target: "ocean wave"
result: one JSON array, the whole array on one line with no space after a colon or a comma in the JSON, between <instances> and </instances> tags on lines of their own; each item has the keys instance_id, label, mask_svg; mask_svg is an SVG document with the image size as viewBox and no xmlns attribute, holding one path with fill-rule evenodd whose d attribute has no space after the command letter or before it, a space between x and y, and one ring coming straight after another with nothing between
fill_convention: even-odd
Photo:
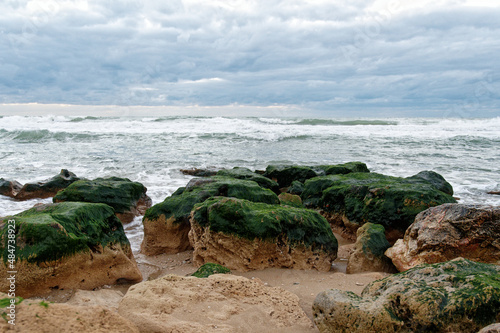
<instances>
[{"instance_id":1,"label":"ocean wave","mask_svg":"<svg viewBox=\"0 0 500 333\"><path fill-rule=\"evenodd\" d=\"M86 141L93 138L97 136L95 135L84 133L53 132L46 130L38 130L16 131L9 131L2 129L0 132L0 138L8 138L15 142L26 143L37 143L51 141L65 141L69 140L76 141Z\"/></svg>"},{"instance_id":2,"label":"ocean wave","mask_svg":"<svg viewBox=\"0 0 500 333\"><path fill-rule=\"evenodd\" d=\"M315 125L338 126L346 126L369 125L397 125L398 123L397 121L379 120L365 120L361 119L351 120L346 120L324 119L301 119L294 124L299 125Z\"/></svg>"}]
</instances>

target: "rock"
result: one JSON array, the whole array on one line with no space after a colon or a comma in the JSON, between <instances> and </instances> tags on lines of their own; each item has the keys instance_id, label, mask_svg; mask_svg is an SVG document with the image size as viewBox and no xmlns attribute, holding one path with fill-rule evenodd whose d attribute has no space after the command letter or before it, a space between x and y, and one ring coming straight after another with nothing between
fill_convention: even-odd
<instances>
[{"instance_id":1,"label":"rock","mask_svg":"<svg viewBox=\"0 0 500 333\"><path fill-rule=\"evenodd\" d=\"M477 333L500 333L500 323L497 323L490 325L482 329Z\"/></svg>"},{"instance_id":2,"label":"rock","mask_svg":"<svg viewBox=\"0 0 500 333\"><path fill-rule=\"evenodd\" d=\"M420 179L394 177L373 173L351 173L344 175L332 175L314 178L306 181L304 191L301 196L305 207L320 208L335 230L341 233L346 238L354 240L357 228L367 222L384 225L386 231L386 237L392 244L397 238L402 238L405 231L418 213L430 207L445 203L452 203L456 202L453 197L438 190L432 185Z\"/></svg>"},{"instance_id":3,"label":"rock","mask_svg":"<svg viewBox=\"0 0 500 333\"><path fill-rule=\"evenodd\" d=\"M447 261L459 257L463 257L475 261L500 265L500 207L457 204L446 204L427 209L416 216L415 221L406 232L403 239L398 240L393 247L387 250L386 255L391 258L398 270L403 271L424 263L435 263Z\"/></svg>"},{"instance_id":4,"label":"rock","mask_svg":"<svg viewBox=\"0 0 500 333\"><path fill-rule=\"evenodd\" d=\"M287 191L287 193L298 195L300 196L302 193L304 189L304 184L298 181L293 181L289 187Z\"/></svg>"},{"instance_id":5,"label":"rock","mask_svg":"<svg viewBox=\"0 0 500 333\"><path fill-rule=\"evenodd\" d=\"M229 170L222 170L217 173L218 177L219 176L234 178L239 179L250 180L254 181L260 186L271 190L275 193L279 194L279 187L278 183L268 178L254 172L249 169L240 167L236 167Z\"/></svg>"},{"instance_id":6,"label":"rock","mask_svg":"<svg viewBox=\"0 0 500 333\"><path fill-rule=\"evenodd\" d=\"M211 177L216 175L218 171L219 170L213 169L206 169L193 168L189 169L182 169L180 170L182 174L187 175L198 177Z\"/></svg>"},{"instance_id":7,"label":"rock","mask_svg":"<svg viewBox=\"0 0 500 333\"><path fill-rule=\"evenodd\" d=\"M498 195L500 195L500 191L491 191L487 192L487 194Z\"/></svg>"},{"instance_id":8,"label":"rock","mask_svg":"<svg viewBox=\"0 0 500 333\"><path fill-rule=\"evenodd\" d=\"M206 278L211 275L218 274L228 274L230 273L230 269L221 265L212 263L207 263L199 267L199 268L196 272L191 275L198 278Z\"/></svg>"},{"instance_id":9,"label":"rock","mask_svg":"<svg viewBox=\"0 0 500 333\"><path fill-rule=\"evenodd\" d=\"M373 282L366 286L361 295L334 289L320 293L316 298L313 305L314 321L321 332L466 332L476 332L483 327L497 321L500 310L500 266L478 263L460 258L444 263L418 266L403 273L393 275Z\"/></svg>"},{"instance_id":10,"label":"rock","mask_svg":"<svg viewBox=\"0 0 500 333\"><path fill-rule=\"evenodd\" d=\"M16 195L15 198L17 200L27 200L37 198L47 198L55 196L58 192L66 188L71 184L80 179L73 173L63 168L60 173L60 174L42 182L34 183L28 183L23 186Z\"/></svg>"},{"instance_id":11,"label":"rock","mask_svg":"<svg viewBox=\"0 0 500 333\"><path fill-rule=\"evenodd\" d=\"M132 286L126 294L119 306L119 313L133 322L143 332L194 332L280 332L284 333L301 332L315 332L312 323L299 305L299 300L297 296L283 289L267 287L255 281L242 277L223 274L216 274L203 279L170 275L151 281L145 282Z\"/></svg>"},{"instance_id":12,"label":"rock","mask_svg":"<svg viewBox=\"0 0 500 333\"><path fill-rule=\"evenodd\" d=\"M366 223L357 230L357 240L354 246L354 250L348 260L346 271L347 274L352 274L366 272L379 272L396 273L397 271L389 258L384 255L384 253L390 246L390 245L385 236L385 230L383 226L379 224Z\"/></svg>"},{"instance_id":13,"label":"rock","mask_svg":"<svg viewBox=\"0 0 500 333\"><path fill-rule=\"evenodd\" d=\"M0 319L0 332L68 332L91 333L121 333L125 332L129 333L139 333L138 328L129 320L123 317L114 311L101 306L96 306L91 304L84 306L56 303L50 303L39 301L25 300L16 306L16 316L15 325L11 325L6 321Z\"/></svg>"},{"instance_id":14,"label":"rock","mask_svg":"<svg viewBox=\"0 0 500 333\"><path fill-rule=\"evenodd\" d=\"M332 165L321 165L314 168L318 175L319 176L339 174L346 174L354 172L363 172L367 173L370 172L365 163L359 162L349 162L344 164Z\"/></svg>"},{"instance_id":15,"label":"rock","mask_svg":"<svg viewBox=\"0 0 500 333\"><path fill-rule=\"evenodd\" d=\"M264 176L276 181L280 187L286 187L290 186L293 181L298 181L303 183L306 180L317 176L316 172L310 167L303 166L283 165L269 165L266 169Z\"/></svg>"},{"instance_id":16,"label":"rock","mask_svg":"<svg viewBox=\"0 0 500 333\"><path fill-rule=\"evenodd\" d=\"M100 286L118 283L122 281L138 282L142 279L121 223L115 216L112 208L104 204L66 202L64 203L40 205L11 217L4 218L0 223L0 253L3 259L0 265L0 276L7 276L7 271L12 271L11 262L7 261L8 256L7 243L9 232L9 220L14 220L16 229L16 251L15 256L17 260L14 264L16 272L16 296L28 297L44 295L55 289L92 289ZM7 279L0 279L0 292L10 289Z\"/></svg>"},{"instance_id":17,"label":"rock","mask_svg":"<svg viewBox=\"0 0 500 333\"><path fill-rule=\"evenodd\" d=\"M406 178L409 179L416 180L421 179L429 183L436 188L436 189L452 196L454 191L453 190L452 186L439 174L433 171L422 171L417 174L411 177Z\"/></svg>"},{"instance_id":18,"label":"rock","mask_svg":"<svg viewBox=\"0 0 500 333\"><path fill-rule=\"evenodd\" d=\"M113 207L118 218L124 223L131 222L135 216L144 215L147 208L151 207L152 201L146 194L147 188L139 182L133 182L126 178L111 177L109 178L98 178L94 180L80 180L72 184L62 191L57 194L53 199L54 202L76 201L80 202L103 203Z\"/></svg>"},{"instance_id":19,"label":"rock","mask_svg":"<svg viewBox=\"0 0 500 333\"><path fill-rule=\"evenodd\" d=\"M176 191L173 195L167 198L161 203L155 205L146 211L143 221L144 229L144 237L141 247L141 252L147 255L154 255L162 253L167 253L169 254L181 252L191 248L188 236L188 233L191 227L189 220L190 214L195 204L200 203L213 196L224 196L241 198L258 202L263 202L273 204L279 204L278 196L270 190L261 187L254 181L237 179L217 176L212 178L192 179L184 189Z\"/></svg>"},{"instance_id":20,"label":"rock","mask_svg":"<svg viewBox=\"0 0 500 333\"><path fill-rule=\"evenodd\" d=\"M9 196L7 197L15 198L16 194L21 190L22 186L19 182L15 181L9 181L2 178L0 178L0 195Z\"/></svg>"},{"instance_id":21,"label":"rock","mask_svg":"<svg viewBox=\"0 0 500 333\"><path fill-rule=\"evenodd\" d=\"M291 207L303 208L302 201L301 197L300 196L288 193L281 193L278 197L280 201L281 205L287 205Z\"/></svg>"},{"instance_id":22,"label":"rock","mask_svg":"<svg viewBox=\"0 0 500 333\"><path fill-rule=\"evenodd\" d=\"M243 271L262 269L269 267L282 267L300 269L309 269L314 268L321 271L329 271L337 252L337 242L326 220L316 212L311 210L258 203L242 199L214 197L196 206L191 215L191 230L188 235L194 248L193 261L197 266L209 262L218 263L234 270Z\"/></svg>"},{"instance_id":23,"label":"rock","mask_svg":"<svg viewBox=\"0 0 500 333\"><path fill-rule=\"evenodd\" d=\"M109 289L101 289L99 290L76 290L71 299L66 302L66 304L81 306L97 305L113 310L118 311L118 306L124 295L121 291Z\"/></svg>"}]
</instances>

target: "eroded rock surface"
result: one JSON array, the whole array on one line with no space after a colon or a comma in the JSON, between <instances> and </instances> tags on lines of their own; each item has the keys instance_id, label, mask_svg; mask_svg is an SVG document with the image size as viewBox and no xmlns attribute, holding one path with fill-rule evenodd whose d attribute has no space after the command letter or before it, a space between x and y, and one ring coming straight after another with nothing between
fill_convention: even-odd
<instances>
[{"instance_id":1,"label":"eroded rock surface","mask_svg":"<svg viewBox=\"0 0 500 333\"><path fill-rule=\"evenodd\" d=\"M397 241L393 247L387 250L386 255L391 258L398 270L403 271L424 263L435 263L447 261L458 257L462 257L476 261L500 265L500 207L489 206L454 204L445 204L437 207L430 208L417 215L414 222L405 233L404 238Z\"/></svg>"}]
</instances>

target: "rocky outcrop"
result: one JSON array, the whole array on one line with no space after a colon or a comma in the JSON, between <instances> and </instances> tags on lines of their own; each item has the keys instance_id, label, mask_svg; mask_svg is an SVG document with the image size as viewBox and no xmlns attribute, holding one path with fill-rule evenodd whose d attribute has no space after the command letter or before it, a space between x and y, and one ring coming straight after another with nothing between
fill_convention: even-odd
<instances>
[{"instance_id":1,"label":"rocky outcrop","mask_svg":"<svg viewBox=\"0 0 500 333\"><path fill-rule=\"evenodd\" d=\"M15 198L15 197L20 190L21 190L22 186L19 182L15 181L9 181L2 178L0 178L0 195L9 196L7 197Z\"/></svg>"},{"instance_id":2,"label":"rocky outcrop","mask_svg":"<svg viewBox=\"0 0 500 333\"><path fill-rule=\"evenodd\" d=\"M35 183L28 183L23 186L16 194L14 198L17 200L28 200L36 198L47 198L55 196L58 192L64 189L74 182L80 179L73 173L63 168L59 174L47 180L41 182Z\"/></svg>"},{"instance_id":3,"label":"rocky outcrop","mask_svg":"<svg viewBox=\"0 0 500 333\"><path fill-rule=\"evenodd\" d=\"M383 225L386 230L386 238L392 243L397 239L403 237L405 231L418 213L430 207L446 203L452 203L456 202L452 196L437 189L434 185L419 177L402 178L383 175L375 173L350 173L343 175L332 175L314 178L306 181L304 190L301 196L305 207L319 208L328 219L335 231L339 232L346 238L354 240L356 231L363 224L369 222Z\"/></svg>"},{"instance_id":4,"label":"rocky outcrop","mask_svg":"<svg viewBox=\"0 0 500 333\"><path fill-rule=\"evenodd\" d=\"M313 325L299 305L299 300L296 295L280 288L273 288L265 286L257 281L237 276L216 274L204 279L193 277L168 276L134 285L128 291L119 306L119 313L133 322L143 332L197 332L281 332L285 333L302 332L314 332Z\"/></svg>"},{"instance_id":5,"label":"rocky outcrop","mask_svg":"<svg viewBox=\"0 0 500 333\"><path fill-rule=\"evenodd\" d=\"M384 252L390 247L390 245L385 236L385 230L383 226L379 224L366 223L357 230L357 239L352 253L349 257L346 272L348 274L352 274L366 272L379 272L396 273L397 271L389 258L385 256Z\"/></svg>"},{"instance_id":6,"label":"rocky outcrop","mask_svg":"<svg viewBox=\"0 0 500 333\"><path fill-rule=\"evenodd\" d=\"M414 222L405 233L404 238L397 241L393 247L387 250L386 255L391 258L398 270L403 271L424 263L435 263L447 261L458 257L462 257L476 261L500 265L500 207L456 204L446 204L430 208L417 215Z\"/></svg>"},{"instance_id":7,"label":"rocky outcrop","mask_svg":"<svg viewBox=\"0 0 500 333\"><path fill-rule=\"evenodd\" d=\"M11 325L6 321L0 318L0 332L17 332L21 333L30 332L68 332L91 333L140 333L135 324L110 309L92 304L81 306L74 305L31 300L25 300L16 306L16 316L15 325Z\"/></svg>"},{"instance_id":8,"label":"rocky outcrop","mask_svg":"<svg viewBox=\"0 0 500 333\"><path fill-rule=\"evenodd\" d=\"M263 175L276 181L281 188L289 187L295 181L302 183L309 179L319 176L338 174L346 174L356 172L369 172L366 164L359 162L348 162L348 163L333 165L306 166L288 165L269 165L266 169Z\"/></svg>"},{"instance_id":9,"label":"rocky outcrop","mask_svg":"<svg viewBox=\"0 0 500 333\"><path fill-rule=\"evenodd\" d=\"M65 203L41 205L7 218L0 222L0 252L2 259L0 266L0 276L7 276L7 271L11 271L14 265L16 272L16 295L27 297L43 295L55 289L90 289L123 281L137 282L143 279L132 254L129 242L125 235L122 225L115 215L112 208L103 204L65 202ZM16 262L9 261L8 250L9 231L12 223L8 221L15 221L16 232L15 239L17 248L15 254ZM0 279L0 291L9 290L9 280Z\"/></svg>"},{"instance_id":10,"label":"rocky outcrop","mask_svg":"<svg viewBox=\"0 0 500 333\"><path fill-rule=\"evenodd\" d=\"M141 247L141 252L147 255L154 255L162 253L176 253L184 251L191 248L188 236L188 233L191 227L189 220L190 214L195 204L200 203L213 196L224 196L241 198L258 202L263 202L273 204L279 204L278 196L270 190L259 186L256 182L248 180L243 180L232 178L216 176L211 178L196 178L191 180L186 187L180 188L171 196L167 198L161 203L155 205L146 211L143 221L144 229L144 237Z\"/></svg>"},{"instance_id":11,"label":"rocky outcrop","mask_svg":"<svg viewBox=\"0 0 500 333\"><path fill-rule=\"evenodd\" d=\"M234 178L239 179L250 180L256 182L260 186L271 190L274 192L279 194L279 187L278 183L268 178L254 172L249 169L240 167L236 167L232 169L222 170L217 173L218 177L219 176Z\"/></svg>"},{"instance_id":12,"label":"rocky outcrop","mask_svg":"<svg viewBox=\"0 0 500 333\"><path fill-rule=\"evenodd\" d=\"M490 325L480 330L478 333L500 333L500 323L497 323Z\"/></svg>"},{"instance_id":13,"label":"rocky outcrop","mask_svg":"<svg viewBox=\"0 0 500 333\"><path fill-rule=\"evenodd\" d=\"M72 184L55 196L53 202L63 202L67 201L78 202L105 203L113 208L118 218L124 223L130 222L137 216L144 215L147 208L151 207L152 201L146 194L147 188L139 182L133 182L126 178L111 177L109 178L98 178L94 180L80 180Z\"/></svg>"},{"instance_id":14,"label":"rocky outcrop","mask_svg":"<svg viewBox=\"0 0 500 333\"><path fill-rule=\"evenodd\" d=\"M353 293L334 289L320 293L316 298L313 305L314 321L321 332L452 332L475 332L497 320L500 309L500 266L478 263L460 258L444 263L418 266L405 272L374 281L365 288L360 296Z\"/></svg>"},{"instance_id":15,"label":"rocky outcrop","mask_svg":"<svg viewBox=\"0 0 500 333\"><path fill-rule=\"evenodd\" d=\"M191 215L191 230L188 235L194 248L193 260L196 265L201 265L208 262L218 263L232 269L242 271L261 269L268 267L282 267L300 269L309 269L313 268L323 271L329 271L337 252L337 242L326 220L316 212L311 210L252 202L247 200L231 198L213 197L196 206Z\"/></svg>"},{"instance_id":16,"label":"rocky outcrop","mask_svg":"<svg viewBox=\"0 0 500 333\"><path fill-rule=\"evenodd\" d=\"M217 174L218 170L214 169L206 169L193 168L189 169L180 169L180 172L185 175L188 175L198 177L209 177L214 176Z\"/></svg>"}]
</instances>

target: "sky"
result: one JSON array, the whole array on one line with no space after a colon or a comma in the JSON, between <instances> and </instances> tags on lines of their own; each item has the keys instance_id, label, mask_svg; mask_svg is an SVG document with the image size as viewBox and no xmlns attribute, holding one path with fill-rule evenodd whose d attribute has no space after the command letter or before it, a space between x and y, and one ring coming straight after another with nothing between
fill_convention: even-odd
<instances>
[{"instance_id":1,"label":"sky","mask_svg":"<svg viewBox=\"0 0 500 333\"><path fill-rule=\"evenodd\" d=\"M111 110L125 114L157 114L189 112L207 114L218 112L284 116L299 115L373 117L410 116L461 117L500 117L500 0L421 0L417 1L321 0L302 1L188 0L153 1L149 0L32 0L3 0L0 4L0 114L42 113L57 110L85 113L100 113Z\"/></svg>"}]
</instances>

